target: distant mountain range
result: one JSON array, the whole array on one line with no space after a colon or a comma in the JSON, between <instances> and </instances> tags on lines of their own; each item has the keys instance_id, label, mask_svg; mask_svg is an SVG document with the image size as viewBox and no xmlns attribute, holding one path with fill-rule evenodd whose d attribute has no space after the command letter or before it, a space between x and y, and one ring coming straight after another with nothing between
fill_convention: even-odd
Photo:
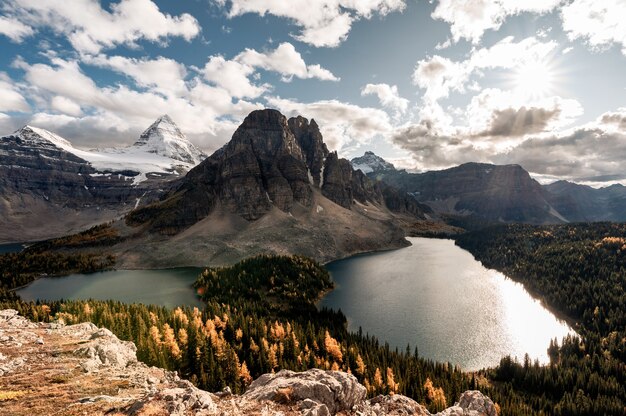
<instances>
[{"instance_id":1,"label":"distant mountain range","mask_svg":"<svg viewBox=\"0 0 626 416\"><path fill-rule=\"evenodd\" d=\"M493 222L518 222L539 224L588 221L626 221L626 187L618 185L597 189L565 181L561 181L548 185L541 185L535 180L520 165L496 165L480 163L468 163L445 170L420 173L410 173L403 170L398 170L391 164L371 152L367 152L361 157L352 159L352 165L367 174L413 196L416 200L432 209L434 213L446 216L466 217Z\"/></svg>"},{"instance_id":2,"label":"distant mountain range","mask_svg":"<svg viewBox=\"0 0 626 416\"><path fill-rule=\"evenodd\" d=\"M619 185L598 189L563 181L541 186L521 166L469 163L439 171L411 173L399 169L370 151L350 162L327 149L317 123L300 116L288 119L275 110L252 111L233 135L232 140L209 157L192 145L168 115L160 116L131 146L88 151L78 149L58 135L30 125L0 139L0 242L34 241L73 233L102 222L113 221L126 238L125 250L135 252L133 261L160 265L226 263L260 252L298 252L325 261L357 252L400 246L405 232L426 232L433 223L447 223L467 228L495 222L554 223L581 221L626 221L626 187Z\"/></svg>"},{"instance_id":3,"label":"distant mountain range","mask_svg":"<svg viewBox=\"0 0 626 416\"><path fill-rule=\"evenodd\" d=\"M0 241L28 241L58 236L81 230L91 225L116 218L141 204L156 200L169 187L168 183L178 178L206 157L187 140L170 118L165 115L156 120L132 146L88 151L78 149L65 139L49 131L27 125L11 134L0 138Z\"/></svg>"}]
</instances>

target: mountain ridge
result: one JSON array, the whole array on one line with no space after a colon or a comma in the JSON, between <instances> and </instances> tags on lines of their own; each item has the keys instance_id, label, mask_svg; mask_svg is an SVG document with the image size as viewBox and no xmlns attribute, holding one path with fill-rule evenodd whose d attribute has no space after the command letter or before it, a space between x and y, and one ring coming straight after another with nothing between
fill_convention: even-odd
<instances>
[{"instance_id":1,"label":"mountain ridge","mask_svg":"<svg viewBox=\"0 0 626 416\"><path fill-rule=\"evenodd\" d=\"M115 219L141 204L156 200L172 186L171 182L176 180L194 165L158 154L136 149L140 146L87 151L75 148L69 141L56 134L41 128L26 125L13 133L0 138L0 241L15 242L33 241L61 236L80 231L97 224Z\"/></svg>"}]
</instances>

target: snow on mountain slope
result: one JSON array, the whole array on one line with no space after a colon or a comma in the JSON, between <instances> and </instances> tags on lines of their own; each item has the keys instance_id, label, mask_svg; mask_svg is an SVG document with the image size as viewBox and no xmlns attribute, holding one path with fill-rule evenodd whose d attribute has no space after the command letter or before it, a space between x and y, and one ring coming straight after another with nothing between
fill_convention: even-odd
<instances>
[{"instance_id":1,"label":"snow on mountain slope","mask_svg":"<svg viewBox=\"0 0 626 416\"><path fill-rule=\"evenodd\" d=\"M140 139L132 146L140 149L145 152L157 154L176 160L195 165L201 162L207 156L189 142L175 123L171 119L168 115L163 115L156 120L152 125L141 134Z\"/></svg>"},{"instance_id":2,"label":"snow on mountain slope","mask_svg":"<svg viewBox=\"0 0 626 416\"><path fill-rule=\"evenodd\" d=\"M372 172L376 172L390 170L395 170L394 165L386 161L382 158L378 156L374 153L370 151L366 151L364 155L360 157L353 158L351 161L352 168L356 170L360 170L366 174Z\"/></svg>"},{"instance_id":3,"label":"snow on mountain slope","mask_svg":"<svg viewBox=\"0 0 626 416\"><path fill-rule=\"evenodd\" d=\"M32 148L54 146L72 154L90 163L97 170L101 172L136 172L133 183L136 184L147 179L147 173L179 174L186 172L204 159L205 155L187 140L183 134L171 119L166 115L161 117L146 130L135 144L129 147L92 150L88 151L75 148L69 141L47 130L26 125L11 135L19 137L25 146Z\"/></svg>"}]
</instances>

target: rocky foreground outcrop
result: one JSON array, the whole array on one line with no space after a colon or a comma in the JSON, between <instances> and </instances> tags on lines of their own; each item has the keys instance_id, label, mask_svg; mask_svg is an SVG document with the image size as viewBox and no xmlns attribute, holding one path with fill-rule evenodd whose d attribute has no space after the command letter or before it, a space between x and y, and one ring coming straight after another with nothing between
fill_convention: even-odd
<instances>
[{"instance_id":1,"label":"rocky foreground outcrop","mask_svg":"<svg viewBox=\"0 0 626 416\"><path fill-rule=\"evenodd\" d=\"M90 323L66 326L61 323L33 323L22 317L14 310L1 310L0 315L0 379L1 415L215 415L305 415L314 416L335 415L431 415L425 408L410 398L401 395L383 396L367 399L365 387L358 383L355 377L347 373L314 369L300 373L284 370L274 374L265 374L254 381L244 395L233 395L227 390L215 394L198 389L172 372L137 362L135 345L131 342L121 341L107 329L99 328ZM441 416L496 416L497 412L491 400L477 391L466 391L456 405L437 414Z\"/></svg>"}]
</instances>

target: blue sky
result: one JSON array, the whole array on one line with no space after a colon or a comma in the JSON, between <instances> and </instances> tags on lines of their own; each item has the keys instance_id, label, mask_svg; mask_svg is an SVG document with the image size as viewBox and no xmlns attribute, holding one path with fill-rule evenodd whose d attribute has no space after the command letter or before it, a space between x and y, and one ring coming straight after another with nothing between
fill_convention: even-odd
<instances>
[{"instance_id":1,"label":"blue sky","mask_svg":"<svg viewBox=\"0 0 626 416\"><path fill-rule=\"evenodd\" d=\"M245 115L256 108L273 107L290 116L298 114L317 119L329 147L350 158L371 149L402 167L417 170L439 169L466 162L519 163L541 180L568 179L597 186L626 181L623 165L626 154L626 0L518 0L428 1L404 0L210 0L169 1L131 0L101 1L12 0L0 2L0 133L6 134L27 123L56 132L82 148L129 144L158 116L167 112L194 143L210 153L228 140Z\"/></svg>"}]
</instances>

